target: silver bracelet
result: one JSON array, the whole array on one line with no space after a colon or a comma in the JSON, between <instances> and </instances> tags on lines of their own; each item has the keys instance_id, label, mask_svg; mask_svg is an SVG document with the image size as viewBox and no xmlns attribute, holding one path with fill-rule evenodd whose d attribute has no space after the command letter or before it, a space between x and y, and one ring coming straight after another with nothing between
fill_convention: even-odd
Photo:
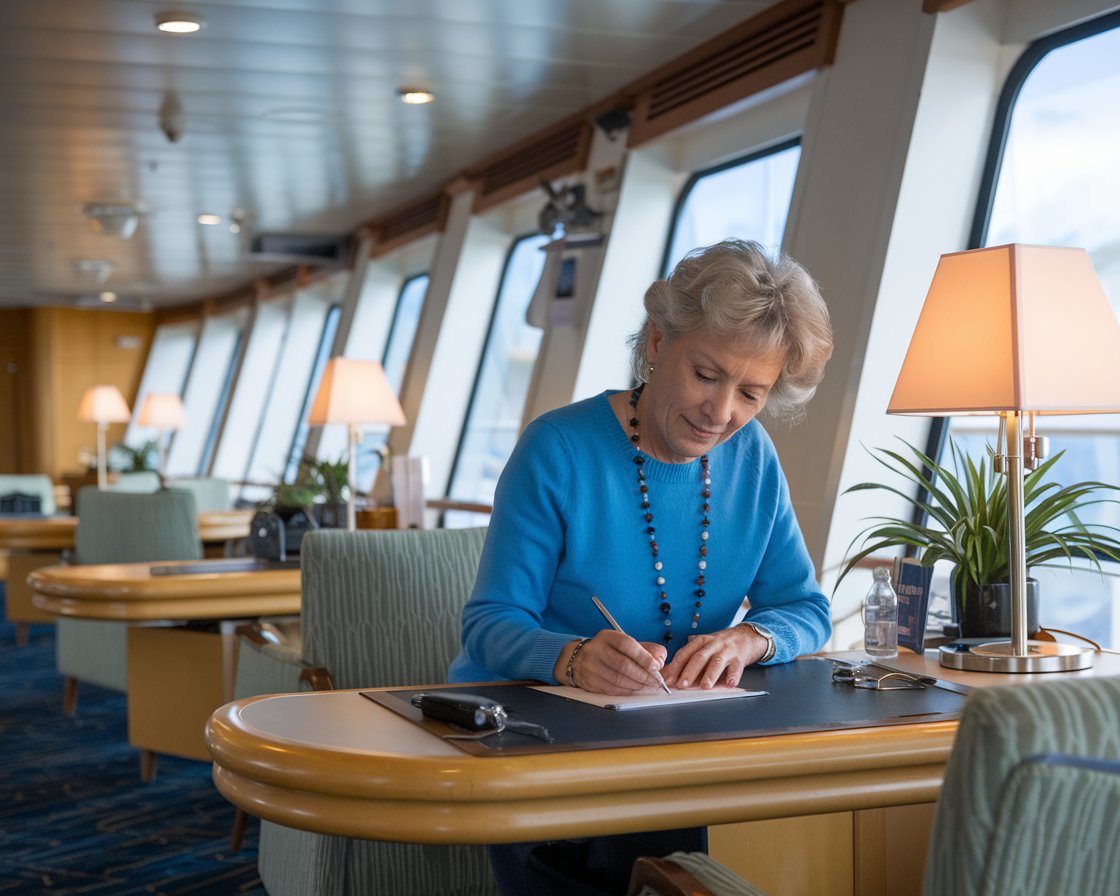
<instances>
[{"instance_id":1,"label":"silver bracelet","mask_svg":"<svg viewBox=\"0 0 1120 896\"><path fill-rule=\"evenodd\" d=\"M756 662L761 664L767 662L773 658L776 652L776 641L775 637L769 628L757 623L744 621L738 624L739 626L749 628L762 637L767 641L767 648L763 655Z\"/></svg>"},{"instance_id":2,"label":"silver bracelet","mask_svg":"<svg viewBox=\"0 0 1120 896\"><path fill-rule=\"evenodd\" d=\"M568 685L574 688L578 687L574 678L574 664L576 657L584 646L592 639L589 638L582 638L573 649L567 660L565 674Z\"/></svg>"}]
</instances>

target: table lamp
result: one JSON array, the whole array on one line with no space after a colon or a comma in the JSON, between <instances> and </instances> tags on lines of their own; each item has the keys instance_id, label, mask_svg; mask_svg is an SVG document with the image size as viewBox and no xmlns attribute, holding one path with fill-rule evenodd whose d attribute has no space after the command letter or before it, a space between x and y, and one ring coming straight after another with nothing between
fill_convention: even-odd
<instances>
[{"instance_id":1,"label":"table lamp","mask_svg":"<svg viewBox=\"0 0 1120 896\"><path fill-rule=\"evenodd\" d=\"M1120 327L1085 249L1013 244L942 255L937 267L888 407L888 413L939 416L996 413L1001 419L993 465L1008 476L1011 638L965 649L951 644L940 649L942 666L973 671L1006 672L1069 671L1091 667L1093 654L1087 647L1027 640L1026 554L1024 524L1024 467L1034 469L1045 452L1044 440L1034 435L1035 415L1120 412Z\"/></svg>"},{"instance_id":2,"label":"table lamp","mask_svg":"<svg viewBox=\"0 0 1120 896\"><path fill-rule=\"evenodd\" d=\"M93 422L97 424L97 444L98 488L104 490L107 484L106 449L105 445L107 428L110 423L119 423L128 422L131 416L130 410L118 388L112 385L96 385L87 388L82 397L78 411L78 419L83 422Z\"/></svg>"},{"instance_id":3,"label":"table lamp","mask_svg":"<svg viewBox=\"0 0 1120 896\"><path fill-rule=\"evenodd\" d=\"M162 478L165 471L167 446L165 437L167 433L181 429L185 424L185 414L183 405L179 395L172 393L150 393L145 396L140 409L137 422L141 426L157 429L157 440L159 455L158 471Z\"/></svg>"},{"instance_id":4,"label":"table lamp","mask_svg":"<svg viewBox=\"0 0 1120 896\"><path fill-rule=\"evenodd\" d=\"M346 423L348 433L348 482L347 529L356 530L356 459L360 426L371 424L404 425L406 421L403 411L390 386L381 364L375 361L363 361L336 357L329 360L308 416L308 424L315 425Z\"/></svg>"}]
</instances>

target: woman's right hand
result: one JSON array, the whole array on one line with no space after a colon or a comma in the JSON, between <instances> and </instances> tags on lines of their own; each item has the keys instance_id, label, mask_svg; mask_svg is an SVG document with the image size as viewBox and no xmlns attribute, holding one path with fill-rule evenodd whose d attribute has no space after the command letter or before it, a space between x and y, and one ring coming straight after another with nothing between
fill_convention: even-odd
<instances>
[{"instance_id":1,"label":"woman's right hand","mask_svg":"<svg viewBox=\"0 0 1120 896\"><path fill-rule=\"evenodd\" d=\"M667 656L665 645L649 642L638 642L628 635L609 629L603 629L579 649L571 668L573 681L578 688L591 692L620 696L661 691L655 674L664 666ZM569 659L580 641L572 641L562 650L554 670L556 680L567 683L567 671Z\"/></svg>"}]
</instances>

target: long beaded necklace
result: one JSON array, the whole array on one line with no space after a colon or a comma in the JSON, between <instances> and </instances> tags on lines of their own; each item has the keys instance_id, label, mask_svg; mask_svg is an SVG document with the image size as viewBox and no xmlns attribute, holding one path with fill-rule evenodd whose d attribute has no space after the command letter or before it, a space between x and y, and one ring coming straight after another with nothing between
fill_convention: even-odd
<instances>
[{"instance_id":1,"label":"long beaded necklace","mask_svg":"<svg viewBox=\"0 0 1120 896\"><path fill-rule=\"evenodd\" d=\"M634 462L636 466L638 487L641 498L640 504L647 527L655 577L658 604L664 618L663 640L667 643L673 639L671 613L672 607L665 589L666 582L663 565L660 559L644 466L646 459L640 448L639 421L637 414L637 405L645 386L644 382L631 392L629 403L631 414L629 421L631 432L630 439L635 449ZM695 579L696 588L693 592L695 599L691 622L691 629L698 629L704 591L710 521L708 515L710 508L710 476L709 457L704 455L700 457L702 489L700 493L703 499L700 529L700 544L698 552L698 573Z\"/></svg>"}]
</instances>

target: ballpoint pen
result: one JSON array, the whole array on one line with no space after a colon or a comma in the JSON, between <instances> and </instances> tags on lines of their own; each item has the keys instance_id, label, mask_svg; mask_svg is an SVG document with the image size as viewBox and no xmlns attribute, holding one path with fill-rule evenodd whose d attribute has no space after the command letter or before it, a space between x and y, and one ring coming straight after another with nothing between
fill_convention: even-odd
<instances>
[{"instance_id":1,"label":"ballpoint pen","mask_svg":"<svg viewBox=\"0 0 1120 896\"><path fill-rule=\"evenodd\" d=\"M591 598L595 605L613 629L619 633L626 634L623 629L599 599L593 594ZM672 692L666 684L659 671L654 671L653 673L660 686L670 696Z\"/></svg>"}]
</instances>

